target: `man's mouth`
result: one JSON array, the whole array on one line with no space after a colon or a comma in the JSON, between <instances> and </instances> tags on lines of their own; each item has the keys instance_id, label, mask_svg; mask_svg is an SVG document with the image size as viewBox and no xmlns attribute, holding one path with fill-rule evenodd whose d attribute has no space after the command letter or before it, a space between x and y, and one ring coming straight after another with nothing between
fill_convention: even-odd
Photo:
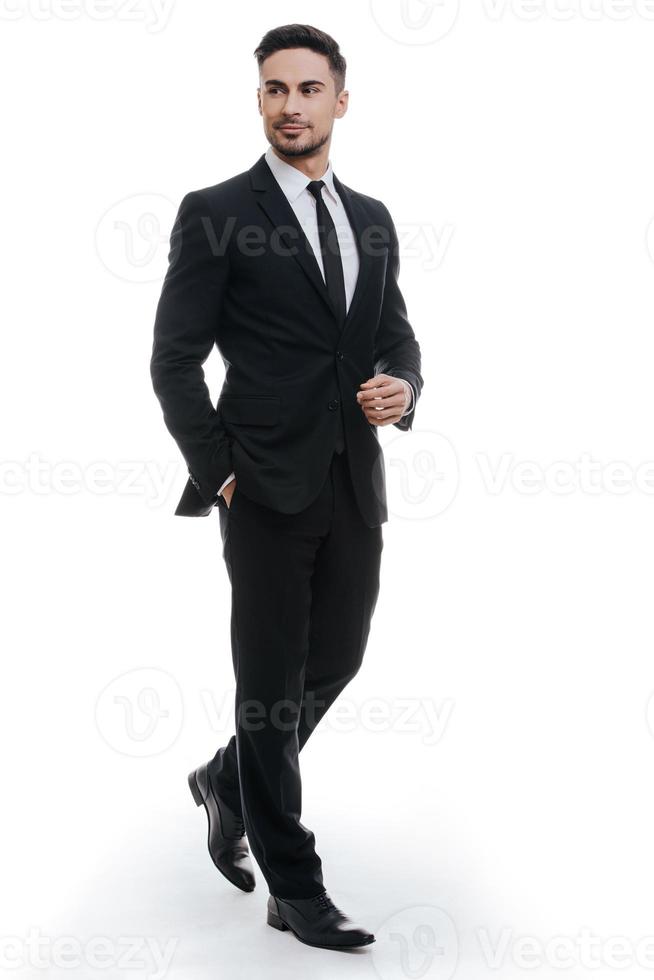
<instances>
[{"instance_id":1,"label":"man's mouth","mask_svg":"<svg viewBox=\"0 0 654 980\"><path fill-rule=\"evenodd\" d=\"M286 124L279 127L281 129L285 131L294 132L303 130L308 127L292 124Z\"/></svg>"}]
</instances>

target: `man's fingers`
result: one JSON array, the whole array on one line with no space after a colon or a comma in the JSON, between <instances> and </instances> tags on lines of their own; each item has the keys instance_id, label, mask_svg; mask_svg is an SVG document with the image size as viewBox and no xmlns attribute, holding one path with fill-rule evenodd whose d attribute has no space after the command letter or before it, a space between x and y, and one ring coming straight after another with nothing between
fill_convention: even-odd
<instances>
[{"instance_id":1,"label":"man's fingers","mask_svg":"<svg viewBox=\"0 0 654 980\"><path fill-rule=\"evenodd\" d=\"M403 399L405 389L402 382L388 382L368 389L360 389L357 393L357 398L360 404L372 402L375 402L381 399Z\"/></svg>"},{"instance_id":2,"label":"man's fingers","mask_svg":"<svg viewBox=\"0 0 654 980\"><path fill-rule=\"evenodd\" d=\"M368 421L372 424L384 425L399 420L402 416L406 403L406 388L403 382L389 376L380 376L363 383L356 395L357 400Z\"/></svg>"},{"instance_id":3,"label":"man's fingers","mask_svg":"<svg viewBox=\"0 0 654 980\"><path fill-rule=\"evenodd\" d=\"M361 396L358 400L361 407L365 409L373 409L375 410L393 407L403 407L406 400L404 390L390 394L382 395L378 393L371 392Z\"/></svg>"},{"instance_id":4,"label":"man's fingers","mask_svg":"<svg viewBox=\"0 0 654 980\"><path fill-rule=\"evenodd\" d=\"M385 399L385 405L379 407L369 404L364 407L362 405L362 410L366 416L367 420L372 423L385 423L390 420L395 421L401 417L403 412L403 403L398 404L396 399Z\"/></svg>"}]
</instances>

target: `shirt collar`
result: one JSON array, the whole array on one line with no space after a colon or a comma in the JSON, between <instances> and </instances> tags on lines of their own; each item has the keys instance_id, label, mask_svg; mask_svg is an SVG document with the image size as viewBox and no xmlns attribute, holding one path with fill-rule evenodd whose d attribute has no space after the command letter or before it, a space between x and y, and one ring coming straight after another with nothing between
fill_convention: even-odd
<instances>
[{"instance_id":1,"label":"shirt collar","mask_svg":"<svg viewBox=\"0 0 654 980\"><path fill-rule=\"evenodd\" d=\"M311 179L295 167L280 159L274 152L270 145L265 154L265 159L268 165L288 200L292 204L305 190ZM326 171L319 179L324 181L325 188L330 194L336 205L339 200L334 184L334 176L331 161L329 161Z\"/></svg>"}]
</instances>

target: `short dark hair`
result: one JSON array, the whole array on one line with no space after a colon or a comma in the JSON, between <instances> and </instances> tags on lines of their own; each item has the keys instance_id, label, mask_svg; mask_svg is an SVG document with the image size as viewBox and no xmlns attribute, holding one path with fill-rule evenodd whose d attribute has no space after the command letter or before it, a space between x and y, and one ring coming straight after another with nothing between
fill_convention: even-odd
<instances>
[{"instance_id":1,"label":"short dark hair","mask_svg":"<svg viewBox=\"0 0 654 980\"><path fill-rule=\"evenodd\" d=\"M254 53L260 70L263 62L270 55L278 51L291 48L308 48L326 56L329 63L330 72L333 76L337 96L342 91L345 85L346 61L340 51L338 43L328 34L310 25L298 24L291 24L272 29L265 34Z\"/></svg>"}]
</instances>

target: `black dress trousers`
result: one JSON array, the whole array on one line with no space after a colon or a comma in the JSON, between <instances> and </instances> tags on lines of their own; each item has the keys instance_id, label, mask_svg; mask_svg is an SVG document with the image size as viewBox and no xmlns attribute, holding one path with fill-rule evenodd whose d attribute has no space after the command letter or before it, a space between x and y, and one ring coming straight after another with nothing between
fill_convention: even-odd
<instances>
[{"instance_id":1,"label":"black dress trousers","mask_svg":"<svg viewBox=\"0 0 654 980\"><path fill-rule=\"evenodd\" d=\"M361 666L379 590L379 574L383 546L382 527L368 528L358 510L350 477L347 452L334 453L325 482L313 502L298 514L286 515L251 500L239 490L238 481L229 506L219 497L220 525L224 557L231 585L231 647L236 686L235 707L235 734L209 764L209 779L231 808L243 816L251 850L273 895L288 899L313 897L324 889L320 858L316 852L314 834L301 821L302 793L298 754L321 718Z\"/></svg>"}]
</instances>

